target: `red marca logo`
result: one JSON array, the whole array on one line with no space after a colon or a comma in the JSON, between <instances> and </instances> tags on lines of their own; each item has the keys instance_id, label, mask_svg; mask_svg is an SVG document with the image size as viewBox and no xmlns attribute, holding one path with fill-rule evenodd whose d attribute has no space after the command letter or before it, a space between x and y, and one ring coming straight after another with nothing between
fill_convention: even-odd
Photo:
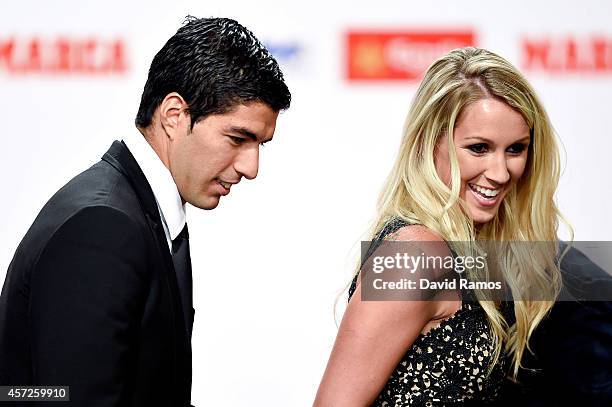
<instances>
[{"instance_id":1,"label":"red marca logo","mask_svg":"<svg viewBox=\"0 0 612 407\"><path fill-rule=\"evenodd\" d=\"M126 50L124 41L120 39L105 40L94 38L81 39L69 38L42 38L38 37L24 38L14 37L4 38L0 37L0 71L13 75L38 74L57 74L64 75L68 74L93 75L123 73L127 71Z\"/></svg>"},{"instance_id":2,"label":"red marca logo","mask_svg":"<svg viewBox=\"0 0 612 407\"><path fill-rule=\"evenodd\" d=\"M570 36L560 37L526 38L522 39L522 65L525 70L555 73L612 73L612 38L599 37L581 38L575 38Z\"/></svg>"},{"instance_id":3,"label":"red marca logo","mask_svg":"<svg viewBox=\"0 0 612 407\"><path fill-rule=\"evenodd\" d=\"M449 31L431 32L409 31L404 32L394 31L385 32L373 31L351 31L346 35L347 57L347 64L346 68L347 78L352 81L359 81L400 80L409 81L418 80L433 61L451 49L474 45L474 33L470 31Z\"/></svg>"}]
</instances>

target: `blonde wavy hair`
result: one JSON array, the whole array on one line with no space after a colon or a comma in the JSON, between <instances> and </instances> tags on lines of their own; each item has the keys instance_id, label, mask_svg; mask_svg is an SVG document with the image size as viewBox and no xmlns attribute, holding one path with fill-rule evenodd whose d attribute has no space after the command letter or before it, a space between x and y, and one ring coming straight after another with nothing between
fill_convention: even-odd
<instances>
[{"instance_id":1,"label":"blonde wavy hair","mask_svg":"<svg viewBox=\"0 0 612 407\"><path fill-rule=\"evenodd\" d=\"M546 300L518 300L514 302L515 323L510 327L495 302L486 299L482 292L475 293L487 316L495 346L492 367L498 362L502 349L512 356L511 377L516 379L531 334L551 308L560 291L561 275L557 261L557 231L559 219L564 220L554 202L554 195L560 175L560 159L556 139L549 119L534 90L516 68L503 58L487 50L468 47L451 51L434 62L427 71L418 89L407 117L398 156L380 195L377 212L370 237L376 236L390 219L400 219L425 226L442 237L458 255L469 255L478 249L478 241L509 241L496 266L515 298L525 298L521 289L528 286ZM471 103L486 98L493 98L505 102L521 114L530 130L531 140L525 171L513 189L508 192L494 219L476 230L460 198L461 178L454 144L453 129L462 110ZM435 150L440 137L448 137L451 177L450 187L443 182L437 173L434 161ZM548 242L543 245L512 245L511 242L528 242ZM467 245L452 246L458 242L472 242Z\"/></svg>"}]
</instances>

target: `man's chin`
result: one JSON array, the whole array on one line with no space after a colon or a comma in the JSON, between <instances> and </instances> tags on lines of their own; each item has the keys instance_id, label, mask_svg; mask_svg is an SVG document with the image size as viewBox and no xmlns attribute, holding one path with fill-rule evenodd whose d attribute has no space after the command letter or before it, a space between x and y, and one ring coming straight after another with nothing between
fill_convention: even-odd
<instances>
[{"instance_id":1,"label":"man's chin","mask_svg":"<svg viewBox=\"0 0 612 407\"><path fill-rule=\"evenodd\" d=\"M206 210L210 210L214 209L218 206L220 201L220 197L206 197L206 198L202 200L198 200L188 201L191 205L200 209Z\"/></svg>"}]
</instances>

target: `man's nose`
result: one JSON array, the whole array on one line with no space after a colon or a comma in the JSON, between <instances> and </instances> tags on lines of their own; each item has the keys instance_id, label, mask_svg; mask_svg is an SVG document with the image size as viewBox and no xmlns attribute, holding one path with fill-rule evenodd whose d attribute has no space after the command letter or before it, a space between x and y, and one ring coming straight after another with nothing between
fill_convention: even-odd
<instances>
[{"instance_id":1,"label":"man's nose","mask_svg":"<svg viewBox=\"0 0 612 407\"><path fill-rule=\"evenodd\" d=\"M501 154L496 154L491 157L485 176L490 180L498 184L504 184L509 181L510 177L510 173L508 169L508 164L506 155L503 153L499 153Z\"/></svg>"},{"instance_id":2,"label":"man's nose","mask_svg":"<svg viewBox=\"0 0 612 407\"><path fill-rule=\"evenodd\" d=\"M258 173L259 151L259 144L250 148L246 149L242 151L236 156L236 160L234 166L235 170L244 177L248 179L255 179Z\"/></svg>"}]
</instances>

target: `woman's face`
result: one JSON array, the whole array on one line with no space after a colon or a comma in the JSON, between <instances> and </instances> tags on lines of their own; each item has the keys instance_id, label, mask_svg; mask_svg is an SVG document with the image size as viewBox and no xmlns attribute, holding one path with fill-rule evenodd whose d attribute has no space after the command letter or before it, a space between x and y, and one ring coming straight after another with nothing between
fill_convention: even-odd
<instances>
[{"instance_id":1,"label":"woman's face","mask_svg":"<svg viewBox=\"0 0 612 407\"><path fill-rule=\"evenodd\" d=\"M469 215L476 225L483 224L493 219L499 209L502 200L523 174L528 156L528 148L530 141L530 131L522 116L507 104L496 99L483 99L466 106L459 117L454 129L454 140L461 178L460 196L466 204ZM445 183L450 187L450 166L447 137L443 136L439 140L435 155L435 163L438 174Z\"/></svg>"}]
</instances>

